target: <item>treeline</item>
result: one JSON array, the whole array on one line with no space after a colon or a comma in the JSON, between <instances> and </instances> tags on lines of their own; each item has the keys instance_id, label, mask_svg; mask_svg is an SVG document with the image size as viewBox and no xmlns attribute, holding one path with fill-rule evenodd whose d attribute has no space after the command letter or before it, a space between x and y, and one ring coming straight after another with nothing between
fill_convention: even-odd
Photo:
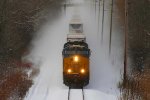
<instances>
[{"instance_id":1,"label":"treeline","mask_svg":"<svg viewBox=\"0 0 150 100\"><path fill-rule=\"evenodd\" d=\"M23 64L21 60L21 59L23 55L28 53L28 47L30 43L36 32L43 23L52 18L57 18L60 10L61 8L60 4L61 4L63 0L0 0L0 98L4 98L3 100L13 97L15 94L15 100L19 100L18 99L23 97L28 89L31 85L33 80L29 80L24 70L24 67L30 67L30 64ZM16 82L15 76L18 80ZM6 84L8 85L6 87L5 83ZM19 84L17 83L20 82ZM7 90L5 91L2 90Z\"/></svg>"},{"instance_id":2,"label":"treeline","mask_svg":"<svg viewBox=\"0 0 150 100\"><path fill-rule=\"evenodd\" d=\"M29 43L32 38L34 34L33 34L38 28L40 24L42 24L43 21L45 21L47 16L48 16L48 12L52 11L57 12L60 6L59 7L59 2L63 0L22 0L24 1L16 0L0 0L0 59L6 59L10 57L14 57L19 59L21 58L21 54L25 51L24 50ZM56 13L54 13L50 15L52 16L56 16L58 14Z\"/></svg>"},{"instance_id":3,"label":"treeline","mask_svg":"<svg viewBox=\"0 0 150 100\"><path fill-rule=\"evenodd\" d=\"M127 72L128 70L127 76L125 81L124 79L123 96L121 100L150 100L150 84L149 86L150 80L150 22L149 18L150 14L150 1L148 0L126 0L127 2L127 23L128 21L127 30L127 53L127 57L129 58L127 62Z\"/></svg>"},{"instance_id":4,"label":"treeline","mask_svg":"<svg viewBox=\"0 0 150 100\"><path fill-rule=\"evenodd\" d=\"M150 14L150 1L148 0L138 0L140 1L134 0L128 0L128 18L128 44L129 54L130 54L134 64L132 65L136 68L140 70L145 66L145 64L150 62L150 30L150 22L149 18Z\"/></svg>"}]
</instances>

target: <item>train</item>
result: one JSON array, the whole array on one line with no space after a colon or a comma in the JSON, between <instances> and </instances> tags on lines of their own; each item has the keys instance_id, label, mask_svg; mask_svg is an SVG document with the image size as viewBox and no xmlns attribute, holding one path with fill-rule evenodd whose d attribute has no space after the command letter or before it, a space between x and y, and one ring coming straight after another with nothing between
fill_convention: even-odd
<instances>
[{"instance_id":1,"label":"train","mask_svg":"<svg viewBox=\"0 0 150 100\"><path fill-rule=\"evenodd\" d=\"M91 52L89 48L87 43L86 42L86 37L83 33L83 24L80 19L76 18L78 19L72 19L69 24L69 34L67 34L67 41L64 45L62 53L63 59L63 83L70 88L82 88L87 85L89 84L90 66L90 58Z\"/></svg>"}]
</instances>

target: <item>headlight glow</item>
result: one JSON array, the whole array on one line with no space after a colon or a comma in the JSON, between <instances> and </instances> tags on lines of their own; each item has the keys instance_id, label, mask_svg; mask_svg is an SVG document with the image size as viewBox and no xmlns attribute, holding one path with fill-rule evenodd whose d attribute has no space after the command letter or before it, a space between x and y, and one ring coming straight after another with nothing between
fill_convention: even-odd
<instances>
[{"instance_id":1,"label":"headlight glow","mask_svg":"<svg viewBox=\"0 0 150 100\"><path fill-rule=\"evenodd\" d=\"M70 73L73 71L70 69L68 69L67 72Z\"/></svg>"},{"instance_id":2,"label":"headlight glow","mask_svg":"<svg viewBox=\"0 0 150 100\"><path fill-rule=\"evenodd\" d=\"M85 71L84 69L80 69L82 70L80 71L82 74L86 72Z\"/></svg>"},{"instance_id":3,"label":"headlight glow","mask_svg":"<svg viewBox=\"0 0 150 100\"><path fill-rule=\"evenodd\" d=\"M77 62L79 61L79 57L78 56L74 56L74 61Z\"/></svg>"}]
</instances>

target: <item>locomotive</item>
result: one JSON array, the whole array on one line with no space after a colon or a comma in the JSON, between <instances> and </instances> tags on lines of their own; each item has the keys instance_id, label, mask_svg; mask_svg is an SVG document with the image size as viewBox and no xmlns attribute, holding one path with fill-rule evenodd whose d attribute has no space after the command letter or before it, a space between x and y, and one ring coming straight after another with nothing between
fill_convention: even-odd
<instances>
[{"instance_id":1,"label":"locomotive","mask_svg":"<svg viewBox=\"0 0 150 100\"><path fill-rule=\"evenodd\" d=\"M81 19L74 19L70 22L69 27L69 34L67 36L67 43L65 43L63 49L62 53L63 57L63 81L65 85L71 88L82 88L87 85L89 84L89 65L90 49L88 48L88 44L86 42L86 38L84 34L83 33L83 25L80 20Z\"/></svg>"}]
</instances>

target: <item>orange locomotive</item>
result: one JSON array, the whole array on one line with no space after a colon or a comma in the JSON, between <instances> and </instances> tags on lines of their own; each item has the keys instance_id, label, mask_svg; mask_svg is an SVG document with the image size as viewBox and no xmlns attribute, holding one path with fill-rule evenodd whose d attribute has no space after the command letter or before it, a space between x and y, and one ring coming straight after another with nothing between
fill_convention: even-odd
<instances>
[{"instance_id":1,"label":"orange locomotive","mask_svg":"<svg viewBox=\"0 0 150 100\"><path fill-rule=\"evenodd\" d=\"M89 50L88 45L85 41L86 38L85 37L83 33L82 34L82 29L83 25L79 22L80 23L75 22L77 23L71 23L70 26L70 33L72 34L68 34L67 39L67 43L64 44L63 53L62 51L63 57L63 78L64 84L70 87L71 88L82 88L88 84L89 82L89 65L90 49Z\"/></svg>"}]
</instances>

